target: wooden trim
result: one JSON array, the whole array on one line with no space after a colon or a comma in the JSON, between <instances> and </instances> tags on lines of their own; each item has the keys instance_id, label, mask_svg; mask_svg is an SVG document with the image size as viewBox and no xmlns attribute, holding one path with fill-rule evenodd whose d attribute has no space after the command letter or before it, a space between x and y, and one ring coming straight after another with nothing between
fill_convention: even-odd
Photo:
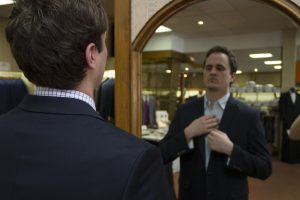
<instances>
[{"instance_id":1,"label":"wooden trim","mask_svg":"<svg viewBox=\"0 0 300 200\"><path fill-rule=\"evenodd\" d=\"M201 63L197 63L194 61L187 55L183 53L171 50L165 50L161 51L152 51L142 52L142 58L143 62L149 63L162 62L168 62L171 60L169 59L174 59L178 60L182 62L186 62L190 64L192 66L196 68L202 68L203 66L203 64Z\"/></svg>"},{"instance_id":2,"label":"wooden trim","mask_svg":"<svg viewBox=\"0 0 300 200\"><path fill-rule=\"evenodd\" d=\"M293 2L289 0L257 0L260 1L263 3L265 2L266 3L281 11L286 14L286 15L290 17L299 25L300 25L300 7Z\"/></svg>"},{"instance_id":3,"label":"wooden trim","mask_svg":"<svg viewBox=\"0 0 300 200\"><path fill-rule=\"evenodd\" d=\"M115 122L116 126L124 130L131 132L131 125L130 125L133 120L132 118L131 107L135 107L131 103L131 89L132 87L130 77L132 72L130 64L131 58L131 53L129 50L131 47L130 39L131 37L131 0L115 0L115 24L117 24L115 27L115 39L116 43L115 48L115 68L116 72L115 83Z\"/></svg>"},{"instance_id":4,"label":"wooden trim","mask_svg":"<svg viewBox=\"0 0 300 200\"><path fill-rule=\"evenodd\" d=\"M139 137L141 137L141 133L142 115L142 103L141 82L142 80L140 63L142 62L141 59L141 54L138 52L132 51L131 55L132 55L131 80L131 106L132 104L131 111L132 114L131 119L131 132L135 135Z\"/></svg>"},{"instance_id":5,"label":"wooden trim","mask_svg":"<svg viewBox=\"0 0 300 200\"><path fill-rule=\"evenodd\" d=\"M163 51L155 51L143 52L142 55L143 62L144 60L155 61L159 61L172 59L176 59L181 61L184 62L186 61L186 57L185 54L176 51L170 50L167 50Z\"/></svg>"},{"instance_id":6,"label":"wooden trim","mask_svg":"<svg viewBox=\"0 0 300 200\"><path fill-rule=\"evenodd\" d=\"M300 61L299 59L296 63L296 68L295 72L296 70L295 77L295 83L297 86L300 85Z\"/></svg>"}]
</instances>

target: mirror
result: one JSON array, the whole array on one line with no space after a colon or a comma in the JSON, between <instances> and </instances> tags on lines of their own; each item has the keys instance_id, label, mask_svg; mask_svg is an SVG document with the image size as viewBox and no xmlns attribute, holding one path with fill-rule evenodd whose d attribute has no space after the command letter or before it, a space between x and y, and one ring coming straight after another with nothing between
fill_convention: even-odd
<instances>
[{"instance_id":1,"label":"mirror","mask_svg":"<svg viewBox=\"0 0 300 200\"><path fill-rule=\"evenodd\" d=\"M192 98L205 94L202 82L202 65L206 51L215 45L223 45L234 51L237 58L238 68L242 71L237 74L231 91L233 96L261 110L266 131L269 148L275 159L280 159L281 153L281 130L278 113L278 101L282 88L287 80L282 78L287 73L295 69L294 65L288 66L300 60L300 40L299 25L289 17L281 11L261 1L241 0L211 0L202 1L187 7L166 20L162 25L172 30L170 32L154 33L143 50L142 57L142 114L143 118L142 135L146 140L156 143L166 134L169 121L173 118L176 107ZM273 57L265 58L251 58L249 54L270 53ZM274 174L278 175L283 163L274 163ZM282 63L267 65L264 61L280 61ZM251 179L250 187L261 183ZM278 197L268 197L268 199L278 199ZM250 197L256 195L250 192ZM294 76L293 71L289 76Z\"/></svg>"}]
</instances>

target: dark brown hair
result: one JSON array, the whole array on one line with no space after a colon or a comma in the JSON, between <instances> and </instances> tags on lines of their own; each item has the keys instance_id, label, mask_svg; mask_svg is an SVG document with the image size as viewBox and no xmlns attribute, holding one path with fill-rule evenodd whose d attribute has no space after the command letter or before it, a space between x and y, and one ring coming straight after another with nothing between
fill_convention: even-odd
<instances>
[{"instance_id":1,"label":"dark brown hair","mask_svg":"<svg viewBox=\"0 0 300 200\"><path fill-rule=\"evenodd\" d=\"M102 47L101 35L107 31L108 27L107 15L99 0L16 0L15 6L12 12L8 26L6 28L6 37L11 47L11 51L17 62L20 68L28 79L36 85L41 86L62 89L73 89L84 77L86 72L86 68L85 50L88 44L95 43L98 51L102 51Z\"/></svg>"},{"instance_id":2,"label":"dark brown hair","mask_svg":"<svg viewBox=\"0 0 300 200\"><path fill-rule=\"evenodd\" d=\"M231 73L235 73L237 69L237 65L235 55L229 50L225 47L221 46L215 46L211 48L206 54L206 56L204 61L204 65L205 67L206 60L211 54L216 53L222 53L226 55L227 55L229 62L231 70Z\"/></svg>"}]
</instances>

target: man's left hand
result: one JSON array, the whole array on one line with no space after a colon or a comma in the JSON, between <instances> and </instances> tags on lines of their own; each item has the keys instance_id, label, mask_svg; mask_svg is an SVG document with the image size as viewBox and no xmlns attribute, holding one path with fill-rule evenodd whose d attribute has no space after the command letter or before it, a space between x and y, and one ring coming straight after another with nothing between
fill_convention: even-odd
<instances>
[{"instance_id":1,"label":"man's left hand","mask_svg":"<svg viewBox=\"0 0 300 200\"><path fill-rule=\"evenodd\" d=\"M231 155L233 148L233 144L229 138L224 132L215 129L211 131L210 131L208 135L208 144L211 150L221 153L223 153L229 156Z\"/></svg>"}]
</instances>

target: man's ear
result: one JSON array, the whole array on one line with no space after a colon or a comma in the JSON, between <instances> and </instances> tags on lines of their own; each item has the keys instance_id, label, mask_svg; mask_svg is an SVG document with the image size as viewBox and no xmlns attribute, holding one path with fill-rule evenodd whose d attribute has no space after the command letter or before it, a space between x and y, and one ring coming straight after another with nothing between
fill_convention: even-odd
<instances>
[{"instance_id":1,"label":"man's ear","mask_svg":"<svg viewBox=\"0 0 300 200\"><path fill-rule=\"evenodd\" d=\"M98 51L95 44L93 43L89 43L86 48L85 51L85 59L86 57L87 68L95 68L96 66L96 62L95 62L97 53Z\"/></svg>"},{"instance_id":2,"label":"man's ear","mask_svg":"<svg viewBox=\"0 0 300 200\"><path fill-rule=\"evenodd\" d=\"M235 73L231 73L231 83L234 82L235 78Z\"/></svg>"}]
</instances>

